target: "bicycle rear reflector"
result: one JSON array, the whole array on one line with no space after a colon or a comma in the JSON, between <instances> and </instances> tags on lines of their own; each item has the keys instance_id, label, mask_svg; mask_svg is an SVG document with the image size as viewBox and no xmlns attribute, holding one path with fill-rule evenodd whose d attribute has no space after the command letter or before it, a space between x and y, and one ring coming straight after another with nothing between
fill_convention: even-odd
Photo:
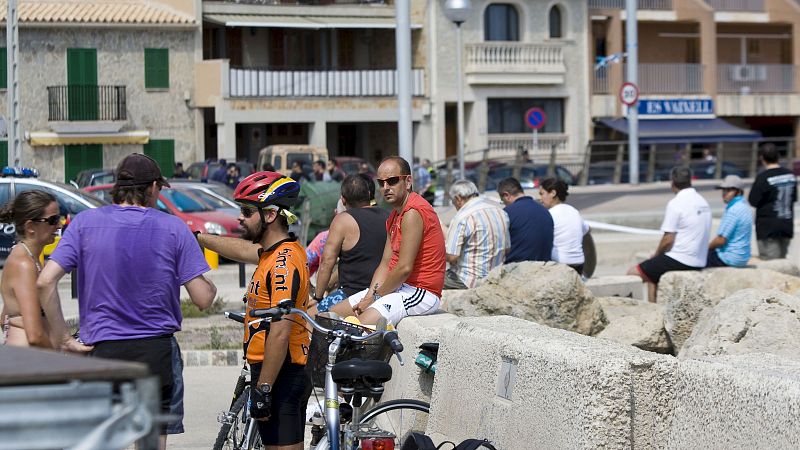
<instances>
[{"instance_id":1,"label":"bicycle rear reflector","mask_svg":"<svg viewBox=\"0 0 800 450\"><path fill-rule=\"evenodd\" d=\"M361 450L395 450L394 438L384 437L378 438L361 438Z\"/></svg>"}]
</instances>

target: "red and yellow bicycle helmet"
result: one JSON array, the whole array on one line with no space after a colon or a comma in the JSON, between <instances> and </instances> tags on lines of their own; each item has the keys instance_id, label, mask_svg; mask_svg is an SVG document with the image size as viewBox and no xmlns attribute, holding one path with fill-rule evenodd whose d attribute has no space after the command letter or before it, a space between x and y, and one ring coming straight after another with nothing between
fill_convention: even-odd
<instances>
[{"instance_id":1,"label":"red and yellow bicycle helmet","mask_svg":"<svg viewBox=\"0 0 800 450\"><path fill-rule=\"evenodd\" d=\"M300 187L299 183L294 180L279 173L273 172L264 171L251 174L239 183L234 192L234 199L237 203L258 208L265 208L272 205L287 209L293 206L297 203Z\"/></svg>"}]
</instances>

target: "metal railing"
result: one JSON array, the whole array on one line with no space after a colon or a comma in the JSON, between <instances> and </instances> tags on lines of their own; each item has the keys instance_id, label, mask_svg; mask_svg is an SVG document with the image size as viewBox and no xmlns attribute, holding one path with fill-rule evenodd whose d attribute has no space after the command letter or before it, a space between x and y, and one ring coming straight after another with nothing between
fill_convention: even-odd
<instances>
[{"instance_id":1,"label":"metal railing","mask_svg":"<svg viewBox=\"0 0 800 450\"><path fill-rule=\"evenodd\" d=\"M747 94L752 93L789 93L795 91L795 67L791 65L771 64L757 64L739 65L719 64L717 68L717 80L718 92L725 93Z\"/></svg>"},{"instance_id":2,"label":"metal railing","mask_svg":"<svg viewBox=\"0 0 800 450\"><path fill-rule=\"evenodd\" d=\"M48 96L48 121L121 121L126 120L126 86L73 85L68 86L47 86Z\"/></svg>"},{"instance_id":3,"label":"metal railing","mask_svg":"<svg viewBox=\"0 0 800 450\"><path fill-rule=\"evenodd\" d=\"M466 72L494 71L529 72L564 72L566 69L564 64L563 45L559 44L508 42L484 42L466 44Z\"/></svg>"},{"instance_id":4,"label":"metal railing","mask_svg":"<svg viewBox=\"0 0 800 450\"><path fill-rule=\"evenodd\" d=\"M396 96L398 82L396 70L275 70L230 68L230 97L343 97ZM424 69L413 69L412 74L412 96L425 96Z\"/></svg>"},{"instance_id":5,"label":"metal railing","mask_svg":"<svg viewBox=\"0 0 800 450\"><path fill-rule=\"evenodd\" d=\"M637 8L641 10L673 10L673 0L639 0L638 3ZM625 9L626 5L626 0L589 0L588 5L590 9Z\"/></svg>"},{"instance_id":6,"label":"metal railing","mask_svg":"<svg viewBox=\"0 0 800 450\"><path fill-rule=\"evenodd\" d=\"M704 91L703 86L703 66L699 64L667 63L647 63L640 64L638 73L640 94L680 94L701 93Z\"/></svg>"},{"instance_id":7,"label":"metal railing","mask_svg":"<svg viewBox=\"0 0 800 450\"><path fill-rule=\"evenodd\" d=\"M488 148L492 153L492 157L498 157L505 152L512 155L521 147L533 150L531 156L541 156L550 153L550 149L555 146L557 152L562 154L567 151L568 139L568 135L555 133L539 133L537 137L538 145L538 149L532 149L532 133L508 133L504 134L492 134L488 135ZM542 155L537 155L536 152L542 152Z\"/></svg>"},{"instance_id":8,"label":"metal railing","mask_svg":"<svg viewBox=\"0 0 800 450\"><path fill-rule=\"evenodd\" d=\"M765 10L764 5L764 0L705 0L711 7L718 11L747 12L762 12Z\"/></svg>"},{"instance_id":9,"label":"metal railing","mask_svg":"<svg viewBox=\"0 0 800 450\"><path fill-rule=\"evenodd\" d=\"M593 94L606 94L610 93L609 83L610 69L607 65L594 70L593 77Z\"/></svg>"}]
</instances>

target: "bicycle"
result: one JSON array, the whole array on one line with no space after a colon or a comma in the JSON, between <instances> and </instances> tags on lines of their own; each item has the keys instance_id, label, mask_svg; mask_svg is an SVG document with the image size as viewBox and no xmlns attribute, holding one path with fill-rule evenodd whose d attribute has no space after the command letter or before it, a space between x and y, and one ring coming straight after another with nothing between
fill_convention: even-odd
<instances>
[{"instance_id":1,"label":"bicycle","mask_svg":"<svg viewBox=\"0 0 800 450\"><path fill-rule=\"evenodd\" d=\"M337 362L337 356L348 347L380 337L383 343L389 347L403 366L401 354L403 348L396 331L379 330L365 335L353 335L344 330L337 330L324 327L302 310L293 307L293 302L287 299L274 308L252 310L251 317L259 317L250 324L266 320L274 322L282 319L284 315L297 314L306 320L314 329L323 334L331 341L328 347L328 362L325 367L325 382L324 417L312 419L312 439L311 448L317 450L397 450L408 432L415 431L414 427L422 418L419 414L429 415L430 405L426 402L410 399L400 399L380 403L362 414L365 399L374 399L383 393L383 385L392 378L392 370L387 361L354 359ZM339 392L349 400L349 406L343 409L339 399Z\"/></svg>"},{"instance_id":2,"label":"bicycle","mask_svg":"<svg viewBox=\"0 0 800 450\"><path fill-rule=\"evenodd\" d=\"M220 413L217 420L222 424L212 450L253 450L262 448L260 436L255 421L250 417L249 410L250 386L250 370L246 358L243 367L237 381L229 410ZM245 318L244 313L224 312L226 317L237 322L244 324Z\"/></svg>"}]
</instances>

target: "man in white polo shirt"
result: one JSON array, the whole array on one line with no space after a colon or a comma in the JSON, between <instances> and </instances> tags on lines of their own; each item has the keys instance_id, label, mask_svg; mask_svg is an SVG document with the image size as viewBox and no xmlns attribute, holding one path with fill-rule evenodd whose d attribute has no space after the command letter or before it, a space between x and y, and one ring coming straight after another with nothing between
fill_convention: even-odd
<instances>
[{"instance_id":1,"label":"man in white polo shirt","mask_svg":"<svg viewBox=\"0 0 800 450\"><path fill-rule=\"evenodd\" d=\"M648 285L649 302L655 302L657 285L662 275L668 271L698 270L706 266L711 227L711 212L708 202L691 187L691 170L687 167L676 167L671 170L672 191L677 195L667 205L664 219L660 230L664 233L653 257L630 269L627 274L640 276Z\"/></svg>"}]
</instances>

